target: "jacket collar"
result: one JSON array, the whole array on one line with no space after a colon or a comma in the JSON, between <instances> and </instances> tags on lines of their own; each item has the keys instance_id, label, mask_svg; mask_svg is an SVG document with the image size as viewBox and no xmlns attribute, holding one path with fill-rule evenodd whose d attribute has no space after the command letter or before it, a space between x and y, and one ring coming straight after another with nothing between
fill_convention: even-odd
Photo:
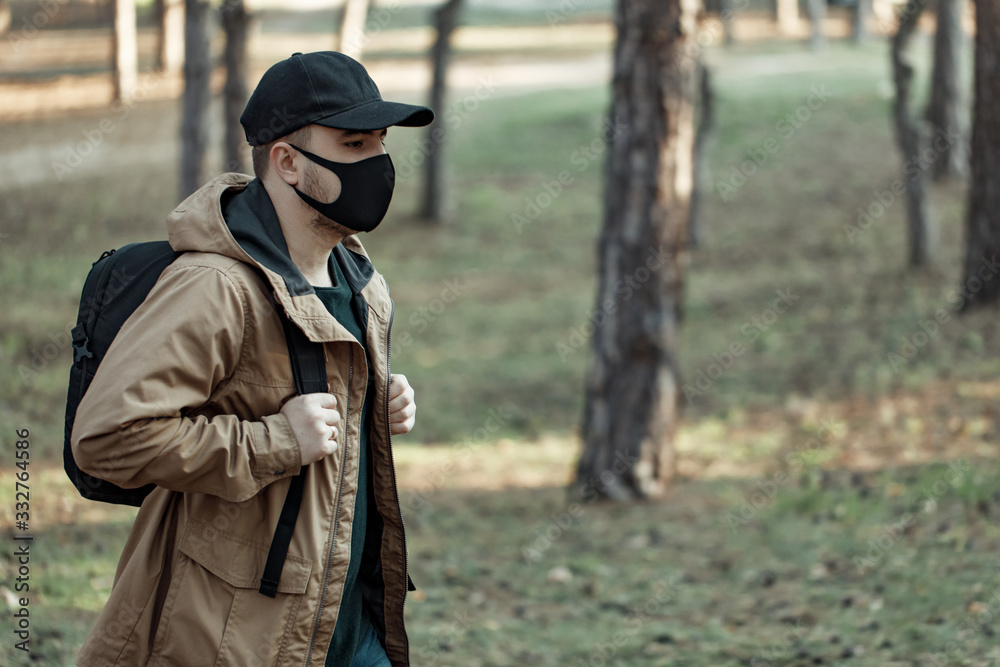
<instances>
[{"instance_id":1,"label":"jacket collar","mask_svg":"<svg viewBox=\"0 0 1000 667\"><path fill-rule=\"evenodd\" d=\"M221 175L207 184L177 207L168 219L171 246L177 251L213 252L232 257L257 268L267 279L277 300L291 320L297 324L311 341L355 340L353 336L336 321L316 295L312 287L292 261L273 205L262 183L241 174L230 173ZM328 261L339 263L355 298L364 301L363 291L372 282L375 270L359 240L350 235L334 248Z\"/></svg>"}]
</instances>

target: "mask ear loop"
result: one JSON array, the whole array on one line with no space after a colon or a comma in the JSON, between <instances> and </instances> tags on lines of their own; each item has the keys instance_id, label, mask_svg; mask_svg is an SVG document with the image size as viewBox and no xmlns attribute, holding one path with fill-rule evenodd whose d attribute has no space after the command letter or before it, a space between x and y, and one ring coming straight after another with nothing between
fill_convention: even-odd
<instances>
[{"instance_id":1,"label":"mask ear loop","mask_svg":"<svg viewBox=\"0 0 1000 667\"><path fill-rule=\"evenodd\" d=\"M314 154L290 143L287 144L302 154L311 161L333 171L328 165L331 164L337 165L341 164L326 159Z\"/></svg>"}]
</instances>

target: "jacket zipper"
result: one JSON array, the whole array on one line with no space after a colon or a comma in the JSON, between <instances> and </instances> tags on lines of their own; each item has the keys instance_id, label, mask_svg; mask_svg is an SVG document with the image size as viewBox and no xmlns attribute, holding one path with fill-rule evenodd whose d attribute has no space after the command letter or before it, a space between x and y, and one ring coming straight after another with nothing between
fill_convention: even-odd
<instances>
[{"instance_id":1,"label":"jacket zipper","mask_svg":"<svg viewBox=\"0 0 1000 667\"><path fill-rule=\"evenodd\" d=\"M405 524L399 500L395 466L391 443L391 425L389 407L389 388L387 384L386 395L386 410L387 440L391 469L394 495L403 534L404 566L403 577L403 600L404 606L408 588L408 554L406 542ZM391 381L390 359L391 355L391 330L394 318L395 305L391 301L391 313L386 335L386 365L387 381ZM401 622L400 626L405 642L406 651L405 656L409 665L409 642L405 627Z\"/></svg>"},{"instance_id":2,"label":"jacket zipper","mask_svg":"<svg viewBox=\"0 0 1000 667\"><path fill-rule=\"evenodd\" d=\"M349 376L347 390L347 398L346 415L344 419L345 429L344 448L339 486L338 500L335 515L330 548L328 557L323 589L321 595L314 628L310 642L306 660L306 665L310 664L325 604L325 600L328 589L332 568L332 561L335 549L340 517L342 506L349 441L350 402L353 379L353 346L349 346Z\"/></svg>"}]
</instances>

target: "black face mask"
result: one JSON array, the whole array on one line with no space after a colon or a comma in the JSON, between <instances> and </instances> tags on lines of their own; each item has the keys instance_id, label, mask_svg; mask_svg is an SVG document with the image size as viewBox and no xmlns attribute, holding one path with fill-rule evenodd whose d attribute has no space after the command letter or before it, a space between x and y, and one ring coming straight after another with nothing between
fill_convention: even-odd
<instances>
[{"instance_id":1,"label":"black face mask","mask_svg":"<svg viewBox=\"0 0 1000 667\"><path fill-rule=\"evenodd\" d=\"M295 191L304 202L321 214L350 229L359 232L368 232L376 228L385 216L391 200L394 187L395 174L392 162L388 154L381 154L352 163L341 163L328 160L289 144L311 161L333 172L341 180L341 191L338 199L328 203L320 202L292 186Z\"/></svg>"}]
</instances>

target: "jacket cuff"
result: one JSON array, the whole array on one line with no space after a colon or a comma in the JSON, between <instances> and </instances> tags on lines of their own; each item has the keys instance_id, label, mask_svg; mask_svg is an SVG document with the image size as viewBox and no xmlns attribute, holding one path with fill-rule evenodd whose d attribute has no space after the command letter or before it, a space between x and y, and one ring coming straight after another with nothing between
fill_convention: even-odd
<instances>
[{"instance_id":1,"label":"jacket cuff","mask_svg":"<svg viewBox=\"0 0 1000 667\"><path fill-rule=\"evenodd\" d=\"M286 417L279 413L266 416L259 422L250 422L251 441L253 449L253 471L256 478L264 485L269 484L280 479L298 474L301 466L301 454L297 440Z\"/></svg>"}]
</instances>

